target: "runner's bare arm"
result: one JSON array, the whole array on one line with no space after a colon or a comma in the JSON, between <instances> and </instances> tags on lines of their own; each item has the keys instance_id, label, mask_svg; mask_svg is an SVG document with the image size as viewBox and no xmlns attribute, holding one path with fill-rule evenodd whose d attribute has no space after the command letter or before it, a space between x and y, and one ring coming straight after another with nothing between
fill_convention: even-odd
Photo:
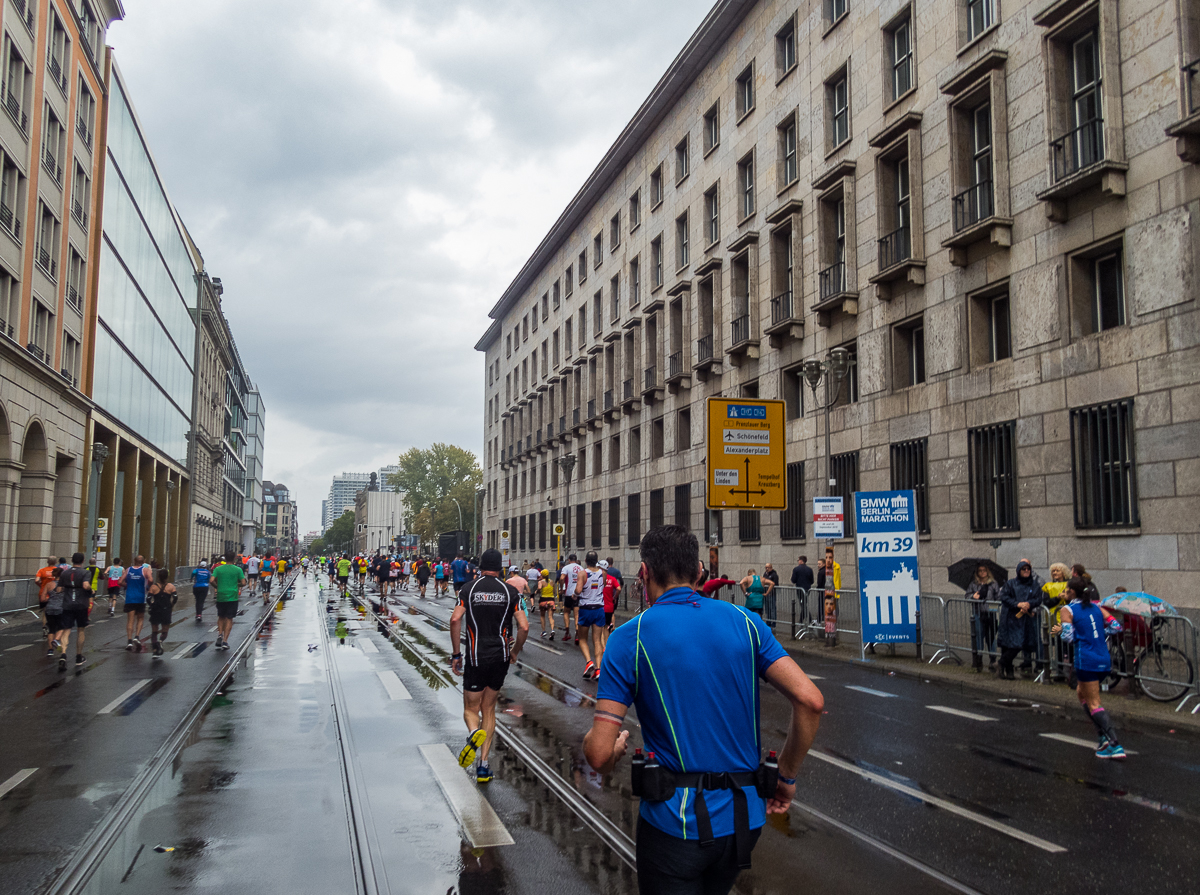
<instances>
[{"instance_id":1,"label":"runner's bare arm","mask_svg":"<svg viewBox=\"0 0 1200 895\"><path fill-rule=\"evenodd\" d=\"M596 704L596 710L592 728L585 737L584 744L585 756L590 766L601 774L610 773L619 759L625 754L629 732L621 729L621 724L629 707L614 700L599 699Z\"/></svg>"},{"instance_id":2,"label":"runner's bare arm","mask_svg":"<svg viewBox=\"0 0 1200 895\"><path fill-rule=\"evenodd\" d=\"M794 660L789 657L777 659L766 671L765 679L791 702L792 710L790 726L784 746L778 758L779 772L782 777L794 778L817 733L824 709L824 698L820 691ZM767 809L770 814L786 811L794 794L794 784L786 784L781 781L774 797L769 800Z\"/></svg>"}]
</instances>

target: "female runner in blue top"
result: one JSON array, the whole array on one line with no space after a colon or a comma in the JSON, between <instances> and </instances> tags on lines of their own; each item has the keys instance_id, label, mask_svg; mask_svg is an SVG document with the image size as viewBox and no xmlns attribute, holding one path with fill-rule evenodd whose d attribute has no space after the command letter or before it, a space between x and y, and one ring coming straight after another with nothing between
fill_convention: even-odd
<instances>
[{"instance_id":1,"label":"female runner in blue top","mask_svg":"<svg viewBox=\"0 0 1200 895\"><path fill-rule=\"evenodd\" d=\"M1105 635L1119 633L1122 629L1120 623L1091 600L1096 590L1081 578L1072 576L1067 587L1068 605L1061 610L1061 625L1051 630L1060 633L1064 643L1074 643L1074 666L1076 670L1078 698L1099 733L1099 741L1095 754L1101 759L1124 759L1127 753L1119 743L1112 721L1100 703L1100 681L1111 672L1111 660Z\"/></svg>"}]
</instances>

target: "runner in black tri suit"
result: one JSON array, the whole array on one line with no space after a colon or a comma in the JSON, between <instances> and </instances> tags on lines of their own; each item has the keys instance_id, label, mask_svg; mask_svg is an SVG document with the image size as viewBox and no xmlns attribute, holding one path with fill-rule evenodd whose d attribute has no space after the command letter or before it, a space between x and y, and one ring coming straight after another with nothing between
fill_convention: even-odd
<instances>
[{"instance_id":1,"label":"runner in black tri suit","mask_svg":"<svg viewBox=\"0 0 1200 895\"><path fill-rule=\"evenodd\" d=\"M499 550L491 549L483 554L480 565L481 575L468 583L461 589L459 601L451 617L452 671L464 676L464 718L470 733L459 755L460 766L467 769L478 754L477 782L485 783L493 779L487 761L495 728L495 708L509 665L515 663L528 635L529 625L516 590L501 579L502 561ZM460 634L465 618L467 638L465 656L459 652ZM516 628L515 644L510 649L509 640L513 633L514 621Z\"/></svg>"}]
</instances>

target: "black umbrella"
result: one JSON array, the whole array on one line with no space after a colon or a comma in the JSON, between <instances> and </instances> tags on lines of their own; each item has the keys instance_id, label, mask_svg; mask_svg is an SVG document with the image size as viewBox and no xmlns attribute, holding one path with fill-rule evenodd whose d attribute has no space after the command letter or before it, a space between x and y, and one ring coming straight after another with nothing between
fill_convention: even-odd
<instances>
[{"instance_id":1,"label":"black umbrella","mask_svg":"<svg viewBox=\"0 0 1200 895\"><path fill-rule=\"evenodd\" d=\"M1002 584L1007 581L1008 571L992 560L985 558L963 558L948 567L948 576L950 582L965 591L973 586L976 569L981 565L987 566L998 584Z\"/></svg>"}]
</instances>

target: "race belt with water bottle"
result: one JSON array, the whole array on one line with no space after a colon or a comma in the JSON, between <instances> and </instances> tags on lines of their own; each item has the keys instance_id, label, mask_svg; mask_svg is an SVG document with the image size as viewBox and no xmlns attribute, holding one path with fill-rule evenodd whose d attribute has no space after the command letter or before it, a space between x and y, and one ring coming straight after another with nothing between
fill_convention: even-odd
<instances>
[{"instance_id":1,"label":"race belt with water bottle","mask_svg":"<svg viewBox=\"0 0 1200 895\"><path fill-rule=\"evenodd\" d=\"M710 772L688 773L676 772L659 764L653 751L643 755L641 748L635 751L631 765L632 794L641 799L653 802L665 801L673 797L679 787L697 790L694 805L701 847L710 845L715 841L709 812L704 796L705 791L732 791L734 814L734 834L739 868L750 868L751 847L747 798L743 787L754 787L761 798L768 799L775 795L779 777L776 751L772 750L756 770L748 772Z\"/></svg>"}]
</instances>

